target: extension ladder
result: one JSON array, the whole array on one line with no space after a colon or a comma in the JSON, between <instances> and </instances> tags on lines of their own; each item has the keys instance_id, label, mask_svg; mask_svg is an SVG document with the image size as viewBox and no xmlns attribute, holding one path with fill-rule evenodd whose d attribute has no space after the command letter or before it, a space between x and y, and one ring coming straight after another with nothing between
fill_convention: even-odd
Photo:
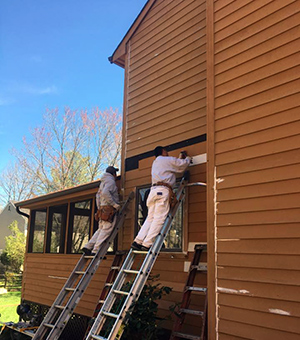
<instances>
[{"instance_id":1,"label":"extension ladder","mask_svg":"<svg viewBox=\"0 0 300 340\"><path fill-rule=\"evenodd\" d=\"M207 250L207 245L196 244L193 259L191 263L189 271L188 276L184 290L181 305L179 311L179 315L174 324L173 330L171 335L170 340L178 340L182 339L197 340L207 340L207 321L206 317L207 311L207 288L203 287L195 287L194 282L197 272L207 272L207 264L199 264L202 252ZM188 334L181 332L181 329L185 318L186 314L200 316L202 319L202 323L201 336ZM201 311L189 309L189 306L192 292L198 292L205 295L204 311Z\"/></svg>"},{"instance_id":2,"label":"extension ladder","mask_svg":"<svg viewBox=\"0 0 300 340\"><path fill-rule=\"evenodd\" d=\"M94 321L96 317L97 317L106 298L120 270L123 258L126 253L125 251L117 251L114 258L109 272L105 283L96 306L92 317L92 321ZM91 328L92 324L91 325L90 321L85 334L85 338L87 336Z\"/></svg>"},{"instance_id":3,"label":"extension ladder","mask_svg":"<svg viewBox=\"0 0 300 340\"><path fill-rule=\"evenodd\" d=\"M103 243L95 256L90 256L82 255L66 282L44 319L34 336L32 340L57 340L61 334L68 321L72 315L83 294L97 270L109 247L113 242L119 230L122 226L124 222L128 205L135 195L132 191L120 211L116 215L113 222L114 227L110 235Z\"/></svg>"},{"instance_id":4,"label":"extension ladder","mask_svg":"<svg viewBox=\"0 0 300 340\"><path fill-rule=\"evenodd\" d=\"M139 297L155 262L159 254L165 238L168 233L179 206L185 195L185 186L187 186L187 174L182 179L176 194L177 201L175 205L170 211L159 234L149 251L139 251L131 249L130 250L116 279L86 339L87 340L109 340L120 339L127 320L126 313L131 313L134 307L134 303ZM139 269L132 269L137 255L145 256ZM129 289L121 289L128 286L128 278L130 274L135 277ZM197 185L207 185L203 183L197 183ZM116 304L120 305L116 309Z\"/></svg>"}]
</instances>

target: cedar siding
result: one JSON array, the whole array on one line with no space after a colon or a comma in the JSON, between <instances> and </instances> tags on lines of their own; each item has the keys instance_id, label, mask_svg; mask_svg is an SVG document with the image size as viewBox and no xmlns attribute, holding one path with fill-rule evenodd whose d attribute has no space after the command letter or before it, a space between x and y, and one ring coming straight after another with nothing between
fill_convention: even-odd
<instances>
[{"instance_id":1,"label":"cedar siding","mask_svg":"<svg viewBox=\"0 0 300 340\"><path fill-rule=\"evenodd\" d=\"M28 301L48 306L51 306L70 274L74 268L81 255L71 254L45 254L27 253L25 259L22 293L22 299ZM75 310L75 313L91 317L95 308L110 268L113 259L113 255L108 255L106 260L102 262L95 276L92 280Z\"/></svg>"},{"instance_id":2,"label":"cedar siding","mask_svg":"<svg viewBox=\"0 0 300 340\"><path fill-rule=\"evenodd\" d=\"M150 152L158 145L171 146L206 134L206 8L205 1L195 1L189 0L181 1L159 0L153 2L136 29L126 42L125 68L125 86L123 148L123 167L125 171L124 189L126 195L140 187L151 184L151 167L154 157L148 156L139 160L137 166L132 169L126 169L125 160ZM172 287L172 293L160 302L160 316L170 315L169 307L180 301L187 276L186 266L192 259L194 243L206 242L206 190L202 187L189 188L184 205L183 238L183 250L178 253L161 253L153 269L153 274L159 274L161 284ZM134 237L135 227L135 210L134 206L127 216L118 246L128 250ZM188 143L182 148L171 147L169 154L178 157L180 150L185 149L191 155L206 154L205 137L202 142ZM190 182L206 182L206 163L190 167ZM190 331L199 334L199 318L188 317L186 324ZM204 301L203 296L194 299L195 308L203 308ZM118 48L113 57L114 62L122 64L122 60L114 60L114 56L119 55L122 48ZM172 328L173 321L166 321L163 327ZM206 285L206 275L199 275L202 284Z\"/></svg>"},{"instance_id":3,"label":"cedar siding","mask_svg":"<svg viewBox=\"0 0 300 340\"><path fill-rule=\"evenodd\" d=\"M161 1L156 1L128 43L127 63L128 67L126 133L126 158L154 149L158 144L167 145L201 135L206 132L206 112L205 108L206 96L206 65L205 48L206 44L205 25L205 1Z\"/></svg>"},{"instance_id":4,"label":"cedar siding","mask_svg":"<svg viewBox=\"0 0 300 340\"><path fill-rule=\"evenodd\" d=\"M217 320L218 339L296 339L300 338L300 234L299 230L300 214L299 206L300 188L299 172L300 168L299 148L300 142L299 87L300 75L300 32L299 25L300 1L216 1L214 7L214 137L214 158L216 173L216 234Z\"/></svg>"}]
</instances>

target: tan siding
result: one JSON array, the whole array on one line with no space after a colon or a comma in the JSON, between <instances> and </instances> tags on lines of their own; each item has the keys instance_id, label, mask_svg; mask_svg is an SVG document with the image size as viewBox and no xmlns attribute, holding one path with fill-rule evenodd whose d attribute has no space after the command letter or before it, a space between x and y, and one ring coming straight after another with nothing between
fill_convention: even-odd
<instances>
[{"instance_id":1,"label":"tan siding","mask_svg":"<svg viewBox=\"0 0 300 340\"><path fill-rule=\"evenodd\" d=\"M127 42L127 53L126 58L128 62L126 69L127 81L125 103L125 116L124 151L123 158L127 158L151 151L158 145L169 145L206 134L206 2L189 0L184 1L162 0L157 0L142 21L135 32ZM161 253L153 269L153 274L160 274L160 283L173 288L173 293L159 302L159 316L168 316L170 305L181 300L181 295L187 276L184 267L186 261L191 261L192 253L186 253L189 242L206 242L206 188L193 187L189 188L184 208L184 253ZM154 157L139 160L137 169L130 170L125 173L125 195L141 186L149 185L151 181L151 167ZM131 211L128 213L119 243L122 249L128 249L134 237L135 220L134 201ZM206 181L206 164L190 167L191 182ZM184 147L191 156L206 153L206 142ZM199 319L193 317L187 320L187 327L199 333ZM200 309L204 303L203 296L195 301L195 308ZM196 282L206 284L206 275L201 275ZM178 156L180 149L170 152L170 156ZM167 321L165 327L172 328L172 322Z\"/></svg>"},{"instance_id":2,"label":"tan siding","mask_svg":"<svg viewBox=\"0 0 300 340\"><path fill-rule=\"evenodd\" d=\"M127 124L126 157L130 157L153 149L158 144L170 144L201 135L206 132L205 105L206 92L205 23L205 1L188 1L180 2L160 1L156 2L130 41L130 49Z\"/></svg>"},{"instance_id":3,"label":"tan siding","mask_svg":"<svg viewBox=\"0 0 300 340\"><path fill-rule=\"evenodd\" d=\"M236 268L260 268L264 269L289 270L300 270L300 255L293 255L265 254L241 254L237 257L234 253L220 253L218 257L218 264L221 266L232 266ZM222 228L220 228L220 233L222 233ZM232 237L235 235L229 235Z\"/></svg>"},{"instance_id":4,"label":"tan siding","mask_svg":"<svg viewBox=\"0 0 300 340\"><path fill-rule=\"evenodd\" d=\"M268 339L277 340L283 340L281 339L290 340L294 340L297 338L297 334L283 331L276 330L262 326L251 325L238 322L229 321L221 318L219 327L219 331L222 335L224 333L228 335L238 336L244 339L255 339L270 340ZM282 322L286 321L281 317ZM222 339L222 336L219 337Z\"/></svg>"},{"instance_id":5,"label":"tan siding","mask_svg":"<svg viewBox=\"0 0 300 340\"><path fill-rule=\"evenodd\" d=\"M52 304L66 280L73 269L79 258L77 255L49 254L26 254L24 273L22 299L50 306ZM109 270L113 257L114 256L108 255L106 261L103 261L96 274L92 280L76 309L76 313L89 316L93 314L94 309L101 292Z\"/></svg>"},{"instance_id":6,"label":"tan siding","mask_svg":"<svg viewBox=\"0 0 300 340\"><path fill-rule=\"evenodd\" d=\"M132 58L133 65L139 59L143 58L143 63L147 62L147 58L152 57L146 52L152 52L166 44L170 47L170 46L174 45L174 42L178 42L178 40L173 40L177 35L177 39L179 39L187 29L197 24L201 21L205 19L205 6L203 1L200 5L194 1L188 0L183 3L177 5L178 13L172 16L172 11L168 12L168 15L162 16L154 22L155 28L149 30L145 30L143 22L139 30L145 32L143 39L139 39L138 34L131 39L133 49L132 54Z\"/></svg>"},{"instance_id":7,"label":"tan siding","mask_svg":"<svg viewBox=\"0 0 300 340\"><path fill-rule=\"evenodd\" d=\"M295 339L299 337L300 277L299 227L300 217L299 201L300 195L300 167L299 148L300 142L299 105L300 57L299 53L300 35L299 23L300 7L298 1L262 1L227 2L222 8L216 1L215 16L215 154L217 185L217 245L218 332L220 339Z\"/></svg>"},{"instance_id":8,"label":"tan siding","mask_svg":"<svg viewBox=\"0 0 300 340\"><path fill-rule=\"evenodd\" d=\"M151 86L151 84L158 75L161 77L171 71L175 68L177 68L179 72L187 66L186 63L191 63L191 67L196 62L195 58L200 58L205 52L206 48L205 44L199 45L194 43L199 39L199 33L194 31L191 27L191 34L187 37L173 46L168 49L164 54L164 58L158 59L159 55L151 59L146 63L147 67L147 71L143 71L142 64L140 68L131 73L131 81L130 92L132 97L139 88L139 86L144 86L142 90L145 90L146 85ZM136 76L133 76L135 72Z\"/></svg>"},{"instance_id":9,"label":"tan siding","mask_svg":"<svg viewBox=\"0 0 300 340\"><path fill-rule=\"evenodd\" d=\"M298 307L298 303L292 301L290 302L264 298L260 298L251 296L244 296L246 295L241 296L236 294L220 294L219 301L222 306L227 306L256 311L263 312L269 312L269 309L271 309L275 312L276 310L280 311L281 310L286 310L294 316L300 317L300 311Z\"/></svg>"},{"instance_id":10,"label":"tan siding","mask_svg":"<svg viewBox=\"0 0 300 340\"><path fill-rule=\"evenodd\" d=\"M238 308L223 306L220 312L220 318L225 319L235 322L240 322L247 319L249 324L271 329L275 331L284 331L292 333L292 331L296 335L299 329L299 319L294 317L290 317L273 314L261 312L256 312Z\"/></svg>"}]
</instances>

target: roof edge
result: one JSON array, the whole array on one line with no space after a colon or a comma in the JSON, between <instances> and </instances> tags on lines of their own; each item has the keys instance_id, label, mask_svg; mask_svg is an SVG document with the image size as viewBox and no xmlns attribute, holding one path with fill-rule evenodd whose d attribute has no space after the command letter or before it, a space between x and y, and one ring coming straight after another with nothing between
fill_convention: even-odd
<instances>
[{"instance_id":1,"label":"roof edge","mask_svg":"<svg viewBox=\"0 0 300 340\"><path fill-rule=\"evenodd\" d=\"M125 55L127 51L126 52L126 47L127 43L140 25L144 18L152 7L156 0L148 0L134 21L121 41L111 56L108 58L110 62L124 68L125 67L124 62L120 61L119 59Z\"/></svg>"},{"instance_id":2,"label":"roof edge","mask_svg":"<svg viewBox=\"0 0 300 340\"><path fill-rule=\"evenodd\" d=\"M70 194L86 190L95 188L99 186L101 180L97 180L92 182L76 186L76 187L69 188L42 195L37 197L32 198L22 201L16 202L14 203L16 207L23 207L32 204L44 201L50 199L62 196L68 194Z\"/></svg>"}]
</instances>

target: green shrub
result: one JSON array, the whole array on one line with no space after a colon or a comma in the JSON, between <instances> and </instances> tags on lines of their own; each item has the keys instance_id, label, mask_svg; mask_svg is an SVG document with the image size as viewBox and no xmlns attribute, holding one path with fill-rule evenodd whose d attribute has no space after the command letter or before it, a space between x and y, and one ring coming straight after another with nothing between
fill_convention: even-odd
<instances>
[{"instance_id":1,"label":"green shrub","mask_svg":"<svg viewBox=\"0 0 300 340\"><path fill-rule=\"evenodd\" d=\"M161 318L157 317L158 307L156 301L161 299L164 296L168 294L173 290L169 287L162 286L158 283L154 283L159 279L159 275L156 276L150 276L138 300L134 306L133 312L127 314L128 322L125 327L123 335L121 339L124 340L157 340L160 336L163 331L161 324L165 318Z\"/></svg>"}]
</instances>

